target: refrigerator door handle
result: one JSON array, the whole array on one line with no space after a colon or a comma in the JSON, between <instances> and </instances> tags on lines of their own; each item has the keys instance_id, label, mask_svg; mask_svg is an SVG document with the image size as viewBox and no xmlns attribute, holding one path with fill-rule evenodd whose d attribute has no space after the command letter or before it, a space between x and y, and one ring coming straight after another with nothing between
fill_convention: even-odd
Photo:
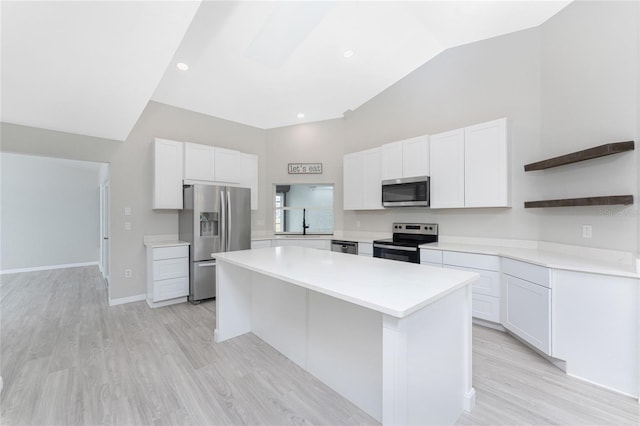
<instances>
[{"instance_id":1,"label":"refrigerator door handle","mask_svg":"<svg viewBox=\"0 0 640 426\"><path fill-rule=\"evenodd\" d=\"M227 219L227 209L225 197L225 191L221 189L220 193L221 207L221 239L220 237L221 243L221 251L226 253L227 249L227 223L226 225Z\"/></svg>"},{"instance_id":2,"label":"refrigerator door handle","mask_svg":"<svg viewBox=\"0 0 640 426\"><path fill-rule=\"evenodd\" d=\"M227 240L226 249L225 251L231 251L231 232L230 232L232 228L231 209L231 201L230 192L227 188L226 192L227 198L227 212L226 235Z\"/></svg>"},{"instance_id":3,"label":"refrigerator door handle","mask_svg":"<svg viewBox=\"0 0 640 426\"><path fill-rule=\"evenodd\" d=\"M216 265L215 259L214 261L210 261L198 263L197 264L198 267L215 267Z\"/></svg>"}]
</instances>

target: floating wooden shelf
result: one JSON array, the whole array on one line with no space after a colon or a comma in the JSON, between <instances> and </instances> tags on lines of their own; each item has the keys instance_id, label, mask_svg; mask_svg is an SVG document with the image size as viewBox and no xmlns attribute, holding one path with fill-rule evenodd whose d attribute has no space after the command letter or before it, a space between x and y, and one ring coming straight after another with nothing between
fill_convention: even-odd
<instances>
[{"instance_id":1,"label":"floating wooden shelf","mask_svg":"<svg viewBox=\"0 0 640 426\"><path fill-rule=\"evenodd\" d=\"M560 156L525 165L523 170L528 171L541 170L582 161L624 152L634 150L634 141L628 141L622 142L611 143Z\"/></svg>"},{"instance_id":2,"label":"floating wooden shelf","mask_svg":"<svg viewBox=\"0 0 640 426\"><path fill-rule=\"evenodd\" d=\"M524 207L529 208L556 207L566 207L589 206L621 205L628 205L633 204L633 195L619 195L617 196L608 196L590 197L567 199L548 200L536 201L529 201L525 202Z\"/></svg>"}]
</instances>

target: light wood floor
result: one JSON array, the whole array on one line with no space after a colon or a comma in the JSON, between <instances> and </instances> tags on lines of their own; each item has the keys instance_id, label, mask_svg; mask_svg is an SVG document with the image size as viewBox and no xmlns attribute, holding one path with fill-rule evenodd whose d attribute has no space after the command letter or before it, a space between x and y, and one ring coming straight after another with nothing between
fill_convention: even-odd
<instances>
[{"instance_id":1,"label":"light wood floor","mask_svg":"<svg viewBox=\"0 0 640 426\"><path fill-rule=\"evenodd\" d=\"M151 310L145 302L109 307L103 282L96 267L76 268L0 276L1 370L4 386L0 400L0 424L5 425L75 425L113 424L134 425L193 424L302 425L379 424L250 333L217 345L212 339L215 317L215 303L183 304ZM640 425L640 406L637 401L568 377L506 334L480 327L474 327L474 386L477 392L477 408L471 413L460 416L459 425L571 424Z\"/></svg>"}]
</instances>

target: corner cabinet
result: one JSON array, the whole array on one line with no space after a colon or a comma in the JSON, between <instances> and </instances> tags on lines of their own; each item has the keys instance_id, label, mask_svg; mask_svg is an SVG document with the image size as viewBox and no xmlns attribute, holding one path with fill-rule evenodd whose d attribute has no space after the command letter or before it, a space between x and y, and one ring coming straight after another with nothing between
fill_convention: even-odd
<instances>
[{"instance_id":1,"label":"corner cabinet","mask_svg":"<svg viewBox=\"0 0 640 426\"><path fill-rule=\"evenodd\" d=\"M154 160L152 209L183 209L183 202L182 187L184 167L183 163L184 149L184 144L180 142L156 138L154 142Z\"/></svg>"},{"instance_id":2,"label":"corner cabinet","mask_svg":"<svg viewBox=\"0 0 640 426\"><path fill-rule=\"evenodd\" d=\"M430 186L431 208L497 207L509 207L509 168L507 128L507 118L496 120L430 136Z\"/></svg>"},{"instance_id":3,"label":"corner cabinet","mask_svg":"<svg viewBox=\"0 0 640 426\"><path fill-rule=\"evenodd\" d=\"M367 150L345 155L343 159L343 206L344 210L369 210L382 209L381 192L381 148L375 148Z\"/></svg>"}]
</instances>

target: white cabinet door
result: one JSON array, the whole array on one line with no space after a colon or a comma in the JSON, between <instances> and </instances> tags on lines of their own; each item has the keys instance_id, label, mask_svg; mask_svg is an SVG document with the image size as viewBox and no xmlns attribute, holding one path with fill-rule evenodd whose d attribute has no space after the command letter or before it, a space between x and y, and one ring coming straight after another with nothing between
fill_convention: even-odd
<instances>
[{"instance_id":1,"label":"white cabinet door","mask_svg":"<svg viewBox=\"0 0 640 426\"><path fill-rule=\"evenodd\" d=\"M363 256L372 257L373 255L373 245L372 243L368 243L358 242L358 254L359 256Z\"/></svg>"},{"instance_id":2,"label":"white cabinet door","mask_svg":"<svg viewBox=\"0 0 640 426\"><path fill-rule=\"evenodd\" d=\"M402 177L408 177L429 176L430 172L429 157L429 136L421 136L402 141L402 172L403 170Z\"/></svg>"},{"instance_id":3,"label":"white cabinet door","mask_svg":"<svg viewBox=\"0 0 640 426\"><path fill-rule=\"evenodd\" d=\"M364 190L363 192L364 184L363 155L359 152L356 153L348 154L343 157L343 210L357 210L362 208L363 204Z\"/></svg>"},{"instance_id":4,"label":"white cabinet door","mask_svg":"<svg viewBox=\"0 0 640 426\"><path fill-rule=\"evenodd\" d=\"M394 179L403 177L403 148L402 141L390 143L382 145L382 180Z\"/></svg>"},{"instance_id":5,"label":"white cabinet door","mask_svg":"<svg viewBox=\"0 0 640 426\"><path fill-rule=\"evenodd\" d=\"M496 120L465 128L465 144L464 153L465 175L465 207L500 207L509 205L508 192L508 154L506 118Z\"/></svg>"},{"instance_id":6,"label":"white cabinet door","mask_svg":"<svg viewBox=\"0 0 640 426\"><path fill-rule=\"evenodd\" d=\"M154 159L153 192L152 209L183 209L182 183L184 170L183 160L184 143L161 139L155 139L154 144Z\"/></svg>"},{"instance_id":7,"label":"white cabinet door","mask_svg":"<svg viewBox=\"0 0 640 426\"><path fill-rule=\"evenodd\" d=\"M184 144L185 148L184 161L184 179L191 180L214 181L215 152L214 147L206 145L196 144L188 142Z\"/></svg>"},{"instance_id":8,"label":"white cabinet door","mask_svg":"<svg viewBox=\"0 0 640 426\"><path fill-rule=\"evenodd\" d=\"M251 154L241 153L239 154L240 162L240 179L239 186L250 188L251 192L251 210L257 210L258 208L259 197L258 196L259 192L258 185L258 156Z\"/></svg>"},{"instance_id":9,"label":"white cabinet door","mask_svg":"<svg viewBox=\"0 0 640 426\"><path fill-rule=\"evenodd\" d=\"M382 204L381 183L382 179L381 175L382 163L382 153L380 148L367 150L362 152L363 178L363 195L362 208L368 210L381 209L383 208Z\"/></svg>"},{"instance_id":10,"label":"white cabinet door","mask_svg":"<svg viewBox=\"0 0 640 426\"><path fill-rule=\"evenodd\" d=\"M239 151L220 148L215 147L214 166L214 181L228 183L240 183L240 178L241 157Z\"/></svg>"},{"instance_id":11,"label":"white cabinet door","mask_svg":"<svg viewBox=\"0 0 640 426\"><path fill-rule=\"evenodd\" d=\"M551 318L550 314L551 298L551 289L505 274L505 290L506 316L503 320L506 328L532 345L547 354L551 355Z\"/></svg>"},{"instance_id":12,"label":"white cabinet door","mask_svg":"<svg viewBox=\"0 0 640 426\"><path fill-rule=\"evenodd\" d=\"M441 133L430 137L430 201L431 208L451 208L464 207L465 203L465 199L464 140L464 129L457 130Z\"/></svg>"}]
</instances>

